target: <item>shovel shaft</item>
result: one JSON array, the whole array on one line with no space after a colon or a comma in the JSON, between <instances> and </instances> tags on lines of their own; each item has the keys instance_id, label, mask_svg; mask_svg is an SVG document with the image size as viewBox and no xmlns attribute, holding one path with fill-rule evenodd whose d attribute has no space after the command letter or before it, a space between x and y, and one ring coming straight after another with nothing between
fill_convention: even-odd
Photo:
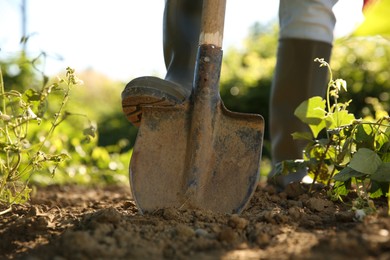
<instances>
[{"instance_id":1,"label":"shovel shaft","mask_svg":"<svg viewBox=\"0 0 390 260\"><path fill-rule=\"evenodd\" d=\"M225 108L219 94L220 71L222 62L222 49L213 45L204 44L199 46L195 74L194 89L189 110L188 132L184 170L183 195L183 206L191 208L203 207L217 211L238 213L243 209L255 190L259 176L258 172L261 153L263 126L263 119L257 115L248 115L231 112Z\"/></svg>"},{"instance_id":2,"label":"shovel shaft","mask_svg":"<svg viewBox=\"0 0 390 260\"><path fill-rule=\"evenodd\" d=\"M202 17L201 30L199 42L199 45L208 44L214 45L218 47L222 47L223 34L224 26L224 21L226 5L226 0L204 0L203 3Z\"/></svg>"},{"instance_id":3,"label":"shovel shaft","mask_svg":"<svg viewBox=\"0 0 390 260\"><path fill-rule=\"evenodd\" d=\"M186 162L187 170L187 178L184 183L185 199L188 205L195 205L198 203L192 198L202 198L204 193L203 188L210 182L209 178L215 164L216 157L213 151L213 142L215 135L216 116L221 103L219 92L219 83L221 67L223 55L222 46L226 0L204 0L203 4L201 28L197 58L195 69L194 90L191 99L192 114Z\"/></svg>"},{"instance_id":4,"label":"shovel shaft","mask_svg":"<svg viewBox=\"0 0 390 260\"><path fill-rule=\"evenodd\" d=\"M192 197L201 190L209 182L208 178L212 169L215 164L215 156L213 148L213 143L216 131L215 127L221 104L219 92L219 87L220 71L222 60L222 50L212 45L203 44L199 46L195 75L196 75L194 83L195 87L192 97L192 116L190 130L190 136L187 155L187 179L184 184L187 189L185 193L188 198Z\"/></svg>"},{"instance_id":5,"label":"shovel shaft","mask_svg":"<svg viewBox=\"0 0 390 260\"><path fill-rule=\"evenodd\" d=\"M215 158L213 151L207 144L212 145L214 137L217 111L221 103L219 92L219 82L223 53L222 48L223 32L225 16L226 0L204 0L203 3L201 29L199 40L199 45L195 68L194 89L192 97L192 115L190 131L190 136L187 154L186 164L189 170L187 174L187 179L184 183L186 191L184 196L188 198L195 197L194 193L199 193L208 181L207 177L210 170L209 168ZM187 203L192 204L189 200Z\"/></svg>"}]
</instances>

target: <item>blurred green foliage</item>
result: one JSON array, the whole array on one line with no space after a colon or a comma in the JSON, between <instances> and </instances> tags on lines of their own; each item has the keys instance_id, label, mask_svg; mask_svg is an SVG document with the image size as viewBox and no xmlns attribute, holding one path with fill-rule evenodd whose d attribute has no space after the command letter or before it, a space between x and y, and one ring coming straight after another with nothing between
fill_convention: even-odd
<instances>
[{"instance_id":1,"label":"blurred green foliage","mask_svg":"<svg viewBox=\"0 0 390 260\"><path fill-rule=\"evenodd\" d=\"M268 123L269 105L269 98L273 73L276 62L277 41L278 31L276 26L263 26L257 23L251 29L247 38L243 44L243 48L240 49L234 48L229 49L225 52L222 67L220 85L221 98L228 109L236 112L253 113L261 114ZM266 124L263 156L269 156L269 140L268 127Z\"/></svg>"},{"instance_id":2,"label":"blurred green foliage","mask_svg":"<svg viewBox=\"0 0 390 260\"><path fill-rule=\"evenodd\" d=\"M14 56L12 56L5 60L0 60L0 65L2 69L5 91L13 90L17 90L21 92L30 88L33 89L38 89L47 82L47 77L42 78L42 80L38 80L40 72L34 69L35 62L29 59L25 52L22 51Z\"/></svg>"},{"instance_id":3,"label":"blurred green foliage","mask_svg":"<svg viewBox=\"0 0 390 260\"><path fill-rule=\"evenodd\" d=\"M342 102L352 99L349 109L350 112L354 113L356 117L364 117L374 113L374 107L377 102L382 103L385 111L389 111L390 105L390 72L389 68L390 62L390 41L375 35L374 37L355 37L340 39L335 43L332 58L330 62L335 78L341 78L346 80L349 91L342 96Z\"/></svg>"}]
</instances>

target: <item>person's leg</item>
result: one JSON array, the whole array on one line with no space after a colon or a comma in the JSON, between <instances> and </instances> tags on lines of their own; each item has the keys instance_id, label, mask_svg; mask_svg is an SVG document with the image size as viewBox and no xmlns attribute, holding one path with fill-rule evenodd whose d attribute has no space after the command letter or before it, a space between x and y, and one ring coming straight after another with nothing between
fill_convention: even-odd
<instances>
[{"instance_id":1,"label":"person's leg","mask_svg":"<svg viewBox=\"0 0 390 260\"><path fill-rule=\"evenodd\" d=\"M196 58L199 40L202 6L203 0L166 0L166 4L164 14L164 28L163 30L164 56L167 72L165 79L177 83L183 87L189 92L191 92L192 88Z\"/></svg>"},{"instance_id":2,"label":"person's leg","mask_svg":"<svg viewBox=\"0 0 390 260\"><path fill-rule=\"evenodd\" d=\"M293 114L295 110L301 102L313 96L324 96L327 84L327 69L319 68L319 64L314 62L314 58L323 58L329 62L333 40L333 30L336 22L332 9L337 0L280 0L279 14L280 24L280 30L276 68L271 90L270 105L270 119L269 123L270 129L272 164L291 159L302 159L305 143L294 141L291 135L294 132L307 130L306 126ZM306 170L285 176L273 177L274 171L269 174L269 181L283 188L290 182L299 181L306 175Z\"/></svg>"},{"instance_id":3,"label":"person's leg","mask_svg":"<svg viewBox=\"0 0 390 260\"><path fill-rule=\"evenodd\" d=\"M163 38L164 56L167 72L165 80L155 77L150 76L137 78L129 82L122 93L122 108L128 120L134 125L139 126L142 114L142 106L147 105L170 106L180 103L187 99L191 95L199 36L202 5L203 0L166 0L165 3L163 26Z\"/></svg>"}]
</instances>

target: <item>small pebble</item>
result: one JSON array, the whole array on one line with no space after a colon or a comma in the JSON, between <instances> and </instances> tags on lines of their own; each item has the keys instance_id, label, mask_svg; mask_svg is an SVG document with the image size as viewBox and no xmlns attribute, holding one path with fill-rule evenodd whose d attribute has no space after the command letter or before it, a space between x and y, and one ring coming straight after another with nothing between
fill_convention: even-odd
<instances>
[{"instance_id":1,"label":"small pebble","mask_svg":"<svg viewBox=\"0 0 390 260\"><path fill-rule=\"evenodd\" d=\"M206 230L199 228L195 230L195 234L200 237L204 237L208 236L208 232Z\"/></svg>"}]
</instances>

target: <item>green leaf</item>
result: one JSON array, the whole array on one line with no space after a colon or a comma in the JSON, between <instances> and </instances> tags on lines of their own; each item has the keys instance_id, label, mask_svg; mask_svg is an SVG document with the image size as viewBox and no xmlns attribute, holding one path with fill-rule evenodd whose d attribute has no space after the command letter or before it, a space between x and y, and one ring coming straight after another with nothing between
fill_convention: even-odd
<instances>
[{"instance_id":1,"label":"green leaf","mask_svg":"<svg viewBox=\"0 0 390 260\"><path fill-rule=\"evenodd\" d=\"M355 120L355 116L347 111L348 110L340 110L342 111L337 111L333 113L329 113L326 117L325 119L326 121L326 127L329 129L334 129L338 128L342 126L349 125Z\"/></svg>"},{"instance_id":2,"label":"green leaf","mask_svg":"<svg viewBox=\"0 0 390 260\"><path fill-rule=\"evenodd\" d=\"M47 159L48 161L52 161L58 163L62 162L68 159L70 159L70 156L69 155L65 153L60 153L62 154L51 155L47 155Z\"/></svg>"},{"instance_id":3,"label":"green leaf","mask_svg":"<svg viewBox=\"0 0 390 260\"><path fill-rule=\"evenodd\" d=\"M379 183L375 181L372 181L372 184L371 184L369 197L372 198L378 198L384 195L385 195L383 184Z\"/></svg>"},{"instance_id":4,"label":"green leaf","mask_svg":"<svg viewBox=\"0 0 390 260\"><path fill-rule=\"evenodd\" d=\"M313 135L311 133L307 132L294 132L292 135L293 139L296 140L310 140L310 142L313 138Z\"/></svg>"},{"instance_id":5,"label":"green leaf","mask_svg":"<svg viewBox=\"0 0 390 260\"><path fill-rule=\"evenodd\" d=\"M325 105L326 101L321 97L315 96L301 103L297 108L293 114L298 117L301 121L309 126L315 138L317 137L320 131L326 127L324 120L325 116Z\"/></svg>"},{"instance_id":6,"label":"green leaf","mask_svg":"<svg viewBox=\"0 0 390 260\"><path fill-rule=\"evenodd\" d=\"M390 162L390 151L382 155L382 161L385 162Z\"/></svg>"},{"instance_id":7,"label":"green leaf","mask_svg":"<svg viewBox=\"0 0 390 260\"><path fill-rule=\"evenodd\" d=\"M24 96L23 98L26 102L39 101L40 101L40 93L32 89L29 89L25 91L23 95Z\"/></svg>"},{"instance_id":8,"label":"green leaf","mask_svg":"<svg viewBox=\"0 0 390 260\"><path fill-rule=\"evenodd\" d=\"M83 134L86 136L95 137L96 135L96 128L93 126L89 126L91 127L86 128L83 130Z\"/></svg>"},{"instance_id":9,"label":"green leaf","mask_svg":"<svg viewBox=\"0 0 390 260\"><path fill-rule=\"evenodd\" d=\"M375 136L373 133L373 129L371 125L367 124L360 124L355 128L357 129L355 137L357 143L361 144L360 145L359 147L363 147L370 148L374 147Z\"/></svg>"},{"instance_id":10,"label":"green leaf","mask_svg":"<svg viewBox=\"0 0 390 260\"><path fill-rule=\"evenodd\" d=\"M382 152L386 153L387 151L390 152L390 143L388 137L383 134L380 134L376 136L376 141L377 145Z\"/></svg>"},{"instance_id":11,"label":"green leaf","mask_svg":"<svg viewBox=\"0 0 390 260\"><path fill-rule=\"evenodd\" d=\"M373 174L377 171L378 167L382 164L382 161L375 151L365 148L360 148L353 156L348 166L356 171L366 174L372 175Z\"/></svg>"},{"instance_id":12,"label":"green leaf","mask_svg":"<svg viewBox=\"0 0 390 260\"><path fill-rule=\"evenodd\" d=\"M334 186L333 190L336 195L340 196L344 196L348 195L348 194L350 190L350 183L346 182L342 182L336 181L334 185Z\"/></svg>"},{"instance_id":13,"label":"green leaf","mask_svg":"<svg viewBox=\"0 0 390 260\"><path fill-rule=\"evenodd\" d=\"M329 181L330 177L330 173L329 169L327 165L323 163L318 163L318 162L313 165L309 165L308 175L312 178L316 178L316 182L320 183L325 184Z\"/></svg>"},{"instance_id":14,"label":"green leaf","mask_svg":"<svg viewBox=\"0 0 390 260\"><path fill-rule=\"evenodd\" d=\"M378 169L370 176L371 179L380 182L386 182L390 183L390 162L386 162L379 165Z\"/></svg>"},{"instance_id":15,"label":"green leaf","mask_svg":"<svg viewBox=\"0 0 390 260\"><path fill-rule=\"evenodd\" d=\"M373 199L378 198L379 198L384 195L384 194L381 188L377 188L377 189L370 191L369 197Z\"/></svg>"},{"instance_id":16,"label":"green leaf","mask_svg":"<svg viewBox=\"0 0 390 260\"><path fill-rule=\"evenodd\" d=\"M371 125L362 123L364 124L360 124L355 128L357 129L356 134L356 141L361 141L363 142L369 140L371 141L372 139L372 134L373 130Z\"/></svg>"},{"instance_id":17,"label":"green leaf","mask_svg":"<svg viewBox=\"0 0 390 260\"><path fill-rule=\"evenodd\" d=\"M275 176L286 175L296 172L300 170L306 169L307 163L306 161L300 160L286 160L275 164Z\"/></svg>"},{"instance_id":18,"label":"green leaf","mask_svg":"<svg viewBox=\"0 0 390 260\"><path fill-rule=\"evenodd\" d=\"M337 161L339 165L345 165L343 164L349 163L350 158L351 148L350 149L352 142L353 144L353 138L347 138L342 146L342 147L341 151L338 151L337 157Z\"/></svg>"},{"instance_id":19,"label":"green leaf","mask_svg":"<svg viewBox=\"0 0 390 260\"><path fill-rule=\"evenodd\" d=\"M380 130L378 135L377 133L375 140L379 148L380 152L386 154L386 153L390 153L390 126L389 126L387 127L386 127L385 131Z\"/></svg>"},{"instance_id":20,"label":"green leaf","mask_svg":"<svg viewBox=\"0 0 390 260\"><path fill-rule=\"evenodd\" d=\"M345 167L345 168L338 173L338 174L333 177L333 179L337 181L344 182L354 177L361 177L365 175L364 173L360 172L357 171L349 167Z\"/></svg>"}]
</instances>

